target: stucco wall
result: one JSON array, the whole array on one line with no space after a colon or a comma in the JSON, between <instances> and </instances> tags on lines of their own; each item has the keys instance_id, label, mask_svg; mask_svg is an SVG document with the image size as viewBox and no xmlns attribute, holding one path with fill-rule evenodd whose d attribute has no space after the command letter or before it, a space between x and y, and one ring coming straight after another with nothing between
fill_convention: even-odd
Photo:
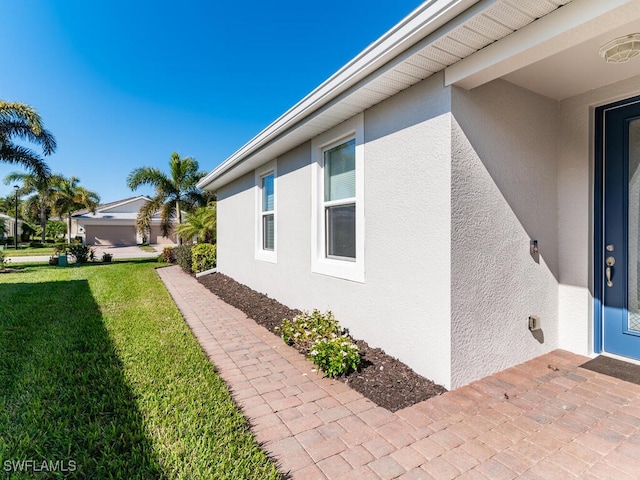
<instances>
[{"instance_id":1,"label":"stucco wall","mask_svg":"<svg viewBox=\"0 0 640 480\"><path fill-rule=\"evenodd\" d=\"M594 221L593 217L594 167L594 110L596 106L604 105L640 94L640 76L633 78L576 96L560 102L560 131L558 179L559 220L560 282L559 311L560 321L560 347L589 356L593 351L593 251Z\"/></svg>"},{"instance_id":2,"label":"stucco wall","mask_svg":"<svg viewBox=\"0 0 640 480\"><path fill-rule=\"evenodd\" d=\"M452 230L451 256L452 288L452 384L460 385L531 358L558 347L558 242L557 155L558 103L504 81L499 80L470 91L455 88L452 95ZM532 314L541 319L542 330L533 334L528 330L528 318ZM530 255L530 239L539 241L539 256L535 258Z\"/></svg>"},{"instance_id":3,"label":"stucco wall","mask_svg":"<svg viewBox=\"0 0 640 480\"><path fill-rule=\"evenodd\" d=\"M436 75L366 111L364 115L365 152L365 283L359 283L335 278L311 272L311 144L307 143L277 158L277 264L254 260L255 201L253 173L220 189L218 193L218 267L220 271L292 307L331 309L343 326L348 327L354 336L362 339L411 365L416 371L446 386L450 387L450 223L450 153L451 139L450 90L442 87L442 75Z\"/></svg>"}]
</instances>

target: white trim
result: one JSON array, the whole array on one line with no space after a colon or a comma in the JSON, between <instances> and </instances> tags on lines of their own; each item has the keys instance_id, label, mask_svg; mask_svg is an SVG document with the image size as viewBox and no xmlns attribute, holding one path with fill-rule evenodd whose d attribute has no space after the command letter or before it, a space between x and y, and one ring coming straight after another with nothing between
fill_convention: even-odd
<instances>
[{"instance_id":1,"label":"white trim","mask_svg":"<svg viewBox=\"0 0 640 480\"><path fill-rule=\"evenodd\" d=\"M255 170L255 259L258 260L273 263L277 263L278 230L277 225L278 221L277 206L278 201L277 174L277 161L273 160ZM273 174L274 178L274 204L272 213L274 217L274 250L265 250L263 247L263 217L262 204L263 200L262 189L262 179L269 174Z\"/></svg>"},{"instance_id":2,"label":"white trim","mask_svg":"<svg viewBox=\"0 0 640 480\"><path fill-rule=\"evenodd\" d=\"M479 0L427 0L333 75L267 127L198 182L197 188L215 190L221 183L217 181L222 175L247 158L277 139L287 131L302 123L314 113L379 69L421 40L476 4Z\"/></svg>"},{"instance_id":3,"label":"white trim","mask_svg":"<svg viewBox=\"0 0 640 480\"><path fill-rule=\"evenodd\" d=\"M472 89L568 48L583 42L585 34L590 38L600 33L593 24L586 24L630 2L632 0L574 0L528 25L445 68L445 86L455 85L467 89ZM566 35L570 31L584 26L584 31L579 34ZM610 28L607 24L600 21L599 27ZM562 35L562 41L557 40Z\"/></svg>"},{"instance_id":4,"label":"white trim","mask_svg":"<svg viewBox=\"0 0 640 480\"><path fill-rule=\"evenodd\" d=\"M206 275L212 274L217 272L217 268L213 268L208 270L207 270L196 274L196 278L199 278Z\"/></svg>"},{"instance_id":5,"label":"white trim","mask_svg":"<svg viewBox=\"0 0 640 480\"><path fill-rule=\"evenodd\" d=\"M363 283L365 280L364 256L365 252L365 222L364 181L364 114L358 115L312 140L311 157L311 196L312 204L311 227L311 272ZM351 139L355 139L356 191L355 201L356 205L356 258L343 260L335 258L327 258L325 241L324 188L323 151Z\"/></svg>"}]
</instances>

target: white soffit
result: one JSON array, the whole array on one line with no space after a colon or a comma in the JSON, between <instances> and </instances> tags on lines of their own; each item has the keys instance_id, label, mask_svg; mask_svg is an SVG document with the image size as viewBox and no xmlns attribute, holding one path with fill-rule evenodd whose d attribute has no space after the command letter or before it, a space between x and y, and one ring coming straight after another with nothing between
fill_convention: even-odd
<instances>
[{"instance_id":1,"label":"white soffit","mask_svg":"<svg viewBox=\"0 0 640 480\"><path fill-rule=\"evenodd\" d=\"M631 18L625 8L637 0L573 0L573 2L527 26L448 67L445 71L445 85L454 85L467 89L472 89L574 47L611 30L622 23L629 22Z\"/></svg>"},{"instance_id":2,"label":"white soffit","mask_svg":"<svg viewBox=\"0 0 640 480\"><path fill-rule=\"evenodd\" d=\"M424 3L396 26L246 144L199 182L198 187L214 190L313 138L323 132L420 81L466 58L556 10L572 0L431 0ZM595 0L604 4L618 0ZM573 0L577 3L584 3L584 0Z\"/></svg>"}]
</instances>

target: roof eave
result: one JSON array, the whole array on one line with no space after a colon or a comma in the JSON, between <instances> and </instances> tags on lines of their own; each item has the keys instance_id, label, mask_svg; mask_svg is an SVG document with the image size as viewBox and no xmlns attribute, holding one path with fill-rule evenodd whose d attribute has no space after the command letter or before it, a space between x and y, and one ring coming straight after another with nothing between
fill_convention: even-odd
<instances>
[{"instance_id":1,"label":"roof eave","mask_svg":"<svg viewBox=\"0 0 640 480\"><path fill-rule=\"evenodd\" d=\"M478 2L480 0L434 0L422 4L390 30L300 101L282 115L197 183L197 187L206 190L216 190L223 182L219 181L224 174L285 132L302 123L315 112L355 85L376 70Z\"/></svg>"}]
</instances>

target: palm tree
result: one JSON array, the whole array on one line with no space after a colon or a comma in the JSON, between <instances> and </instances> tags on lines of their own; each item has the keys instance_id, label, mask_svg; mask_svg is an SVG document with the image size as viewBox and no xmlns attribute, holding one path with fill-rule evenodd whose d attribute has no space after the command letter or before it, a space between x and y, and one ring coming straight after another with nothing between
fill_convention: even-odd
<instances>
[{"instance_id":1,"label":"palm tree","mask_svg":"<svg viewBox=\"0 0 640 480\"><path fill-rule=\"evenodd\" d=\"M14 143L12 139L26 140L41 146L45 156L52 154L56 148L56 141L53 135L43 127L42 119L35 109L23 103L0 101L0 161L15 164L21 165L38 176L47 176L50 172L49 167L34 151L28 148Z\"/></svg>"},{"instance_id":2,"label":"palm tree","mask_svg":"<svg viewBox=\"0 0 640 480\"><path fill-rule=\"evenodd\" d=\"M85 208L93 212L99 203L100 199L98 194L79 185L79 178L73 176L70 178L57 178L53 185L54 189L51 198L51 206L54 213L62 218L66 213L68 222L68 242L71 243L71 227L72 213L77 210Z\"/></svg>"},{"instance_id":3,"label":"palm tree","mask_svg":"<svg viewBox=\"0 0 640 480\"><path fill-rule=\"evenodd\" d=\"M203 207L198 207L191 213L187 213L185 222L178 226L176 230L179 235L183 238L190 238L197 237L197 241L201 243L210 243L212 244L216 242L216 203L215 202Z\"/></svg>"},{"instance_id":4,"label":"palm tree","mask_svg":"<svg viewBox=\"0 0 640 480\"><path fill-rule=\"evenodd\" d=\"M194 159L189 157L181 158L179 154L174 152L171 156L170 162L170 175L168 176L157 168L151 167L141 167L134 170L127 176L127 184L133 191L143 185L153 186L155 190L155 196L141 208L138 215L137 224L138 229L144 233L149 232L151 219L159 210L161 215L161 231L163 236L169 236L172 226L173 218L177 219L178 225L182 224L182 211L192 211L196 206L205 204L205 198L203 194L196 186L197 182L206 175L206 172L199 172L199 163ZM180 235L177 243L182 244Z\"/></svg>"},{"instance_id":5,"label":"palm tree","mask_svg":"<svg viewBox=\"0 0 640 480\"><path fill-rule=\"evenodd\" d=\"M19 196L33 195L25 200L26 206L33 206L38 209L40 216L40 225L42 230L41 237L42 244L45 242L45 233L47 218L47 210L50 206L50 201L54 191L53 185L62 181L63 177L61 174L41 176L34 173L12 172L5 177L4 182L7 185L18 182L22 182L22 186L19 192Z\"/></svg>"}]
</instances>

